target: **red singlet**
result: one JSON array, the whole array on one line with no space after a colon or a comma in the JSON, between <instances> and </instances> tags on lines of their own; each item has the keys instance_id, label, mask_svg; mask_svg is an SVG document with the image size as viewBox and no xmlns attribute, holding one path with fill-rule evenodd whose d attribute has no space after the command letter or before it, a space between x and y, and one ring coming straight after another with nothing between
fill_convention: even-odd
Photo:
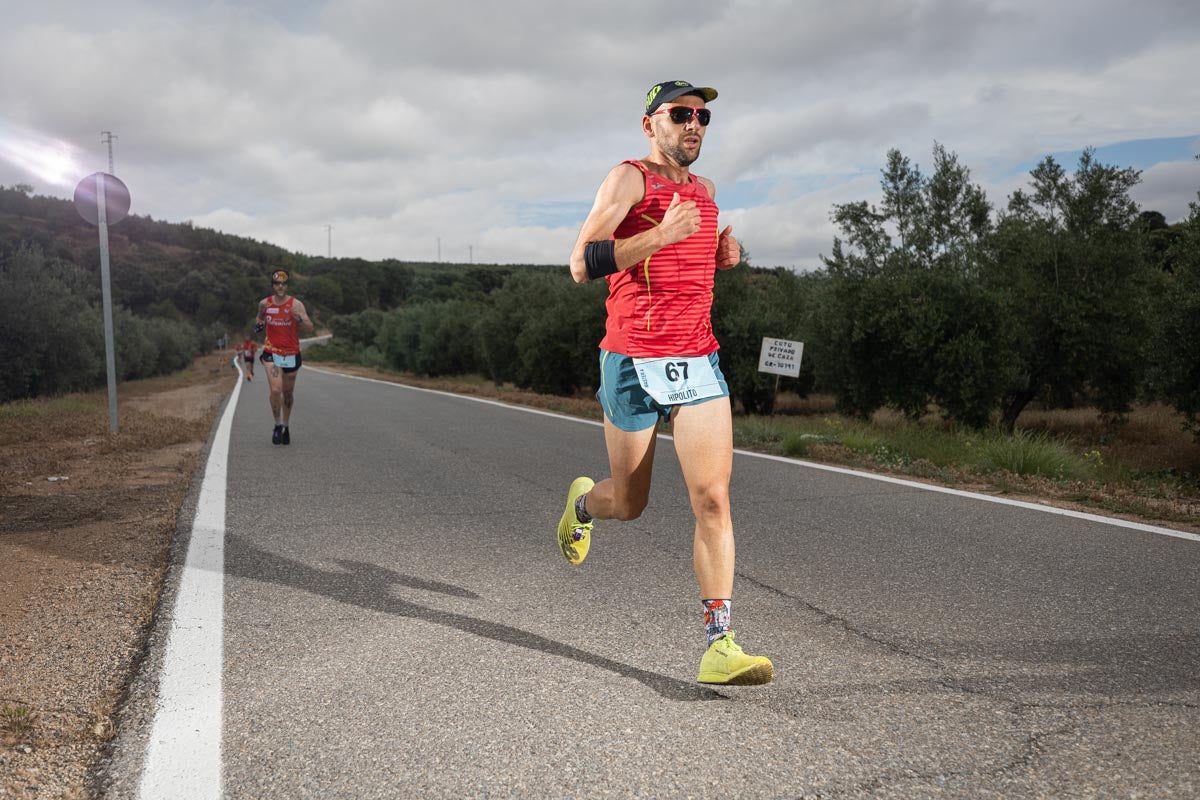
<instances>
[{"instance_id":1,"label":"red singlet","mask_svg":"<svg viewBox=\"0 0 1200 800\"><path fill-rule=\"evenodd\" d=\"M289 296L285 302L276 306L273 296L267 298L263 311L265 320L265 338L263 351L283 356L294 355L301 352L298 334L298 324L292 313L294 298Z\"/></svg>"},{"instance_id":2,"label":"red singlet","mask_svg":"<svg viewBox=\"0 0 1200 800\"><path fill-rule=\"evenodd\" d=\"M257 348L257 346L255 342L247 340L240 348L246 357L253 359Z\"/></svg>"},{"instance_id":3,"label":"red singlet","mask_svg":"<svg viewBox=\"0 0 1200 800\"><path fill-rule=\"evenodd\" d=\"M625 239L660 224L676 191L681 201L695 200L701 214L701 230L686 239L659 250L642 263L608 276L609 296L606 302L607 311L606 334L599 346L605 350L634 357L708 355L720 347L712 331L711 316L718 230L718 208L705 187L695 176L689 175L689 183L681 184L651 172L640 161L630 160L644 175L644 198L626 216L614 233L614 239Z\"/></svg>"}]
</instances>

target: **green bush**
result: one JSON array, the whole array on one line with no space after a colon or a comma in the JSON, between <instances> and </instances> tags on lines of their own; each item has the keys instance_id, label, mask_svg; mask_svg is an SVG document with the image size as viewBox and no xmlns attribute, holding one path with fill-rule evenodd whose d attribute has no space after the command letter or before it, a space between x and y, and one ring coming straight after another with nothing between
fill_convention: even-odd
<instances>
[{"instance_id":1,"label":"green bush","mask_svg":"<svg viewBox=\"0 0 1200 800\"><path fill-rule=\"evenodd\" d=\"M0 262L0 364L0 402L92 389L106 382L104 329L98 293L90 288L94 277L71 263L46 258L38 249L23 248ZM183 369L201 350L205 342L215 342L218 333L201 334L191 322L157 317L145 319L118 305L113 311L115 369L118 380L138 379Z\"/></svg>"},{"instance_id":2,"label":"green bush","mask_svg":"<svg viewBox=\"0 0 1200 800\"><path fill-rule=\"evenodd\" d=\"M1083 479L1089 475L1090 469L1086 462L1065 446L1043 433L1030 433L1019 430L1011 435L1000 433L985 440L980 447L980 463L993 469L1004 470L1023 476L1039 476L1057 480L1072 479Z\"/></svg>"}]
</instances>

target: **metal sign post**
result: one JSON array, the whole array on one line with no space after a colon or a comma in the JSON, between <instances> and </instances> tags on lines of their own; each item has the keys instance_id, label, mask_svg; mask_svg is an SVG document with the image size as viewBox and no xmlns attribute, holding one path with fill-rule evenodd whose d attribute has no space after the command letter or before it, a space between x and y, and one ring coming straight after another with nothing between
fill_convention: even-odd
<instances>
[{"instance_id":1,"label":"metal sign post","mask_svg":"<svg viewBox=\"0 0 1200 800\"><path fill-rule=\"evenodd\" d=\"M127 187L116 177L99 171L85 178L77 185L74 198L77 210L86 221L98 226L101 267L103 318L108 392L109 426L110 432L117 433L119 429L116 384L114 335L110 273L108 226L117 223L126 216L130 203L130 197Z\"/></svg>"},{"instance_id":2,"label":"metal sign post","mask_svg":"<svg viewBox=\"0 0 1200 800\"><path fill-rule=\"evenodd\" d=\"M102 287L103 314L110 432L117 433L119 429L116 387L114 332L112 309L107 211L106 206L105 178L102 172L96 179L97 207Z\"/></svg>"}]
</instances>

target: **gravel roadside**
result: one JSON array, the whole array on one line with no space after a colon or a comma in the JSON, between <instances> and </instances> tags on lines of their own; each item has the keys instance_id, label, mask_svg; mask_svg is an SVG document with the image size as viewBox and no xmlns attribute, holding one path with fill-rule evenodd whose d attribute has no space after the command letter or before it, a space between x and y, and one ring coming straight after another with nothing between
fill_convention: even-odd
<instances>
[{"instance_id":1,"label":"gravel roadside","mask_svg":"<svg viewBox=\"0 0 1200 800\"><path fill-rule=\"evenodd\" d=\"M0 798L87 798L95 795L89 777L116 733L115 714L142 657L148 628L161 591L170 540L219 406L234 384L229 354L213 354L199 358L187 373L120 387L120 433L109 435L105 393L21 405L21 413L0 416Z\"/></svg>"}]
</instances>

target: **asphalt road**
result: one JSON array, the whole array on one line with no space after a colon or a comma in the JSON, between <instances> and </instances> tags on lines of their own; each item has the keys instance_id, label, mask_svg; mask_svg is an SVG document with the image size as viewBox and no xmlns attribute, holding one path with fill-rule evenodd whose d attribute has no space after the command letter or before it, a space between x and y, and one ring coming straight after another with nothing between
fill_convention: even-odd
<instances>
[{"instance_id":1,"label":"asphalt road","mask_svg":"<svg viewBox=\"0 0 1200 800\"><path fill-rule=\"evenodd\" d=\"M650 506L638 521L598 523L587 562L572 569L558 552L554 529L571 478L607 474L599 426L417 390L334 376L305 367L299 378L290 447L271 446L266 380L244 385L231 427L225 541L223 787L231 798L538 797L1153 797L1200 797L1200 543L743 455L736 456L732 493L738 552L733 619L739 643L774 660L777 680L769 686L723 689L693 683L705 640L691 561L691 517L673 446L660 439Z\"/></svg>"}]
</instances>

